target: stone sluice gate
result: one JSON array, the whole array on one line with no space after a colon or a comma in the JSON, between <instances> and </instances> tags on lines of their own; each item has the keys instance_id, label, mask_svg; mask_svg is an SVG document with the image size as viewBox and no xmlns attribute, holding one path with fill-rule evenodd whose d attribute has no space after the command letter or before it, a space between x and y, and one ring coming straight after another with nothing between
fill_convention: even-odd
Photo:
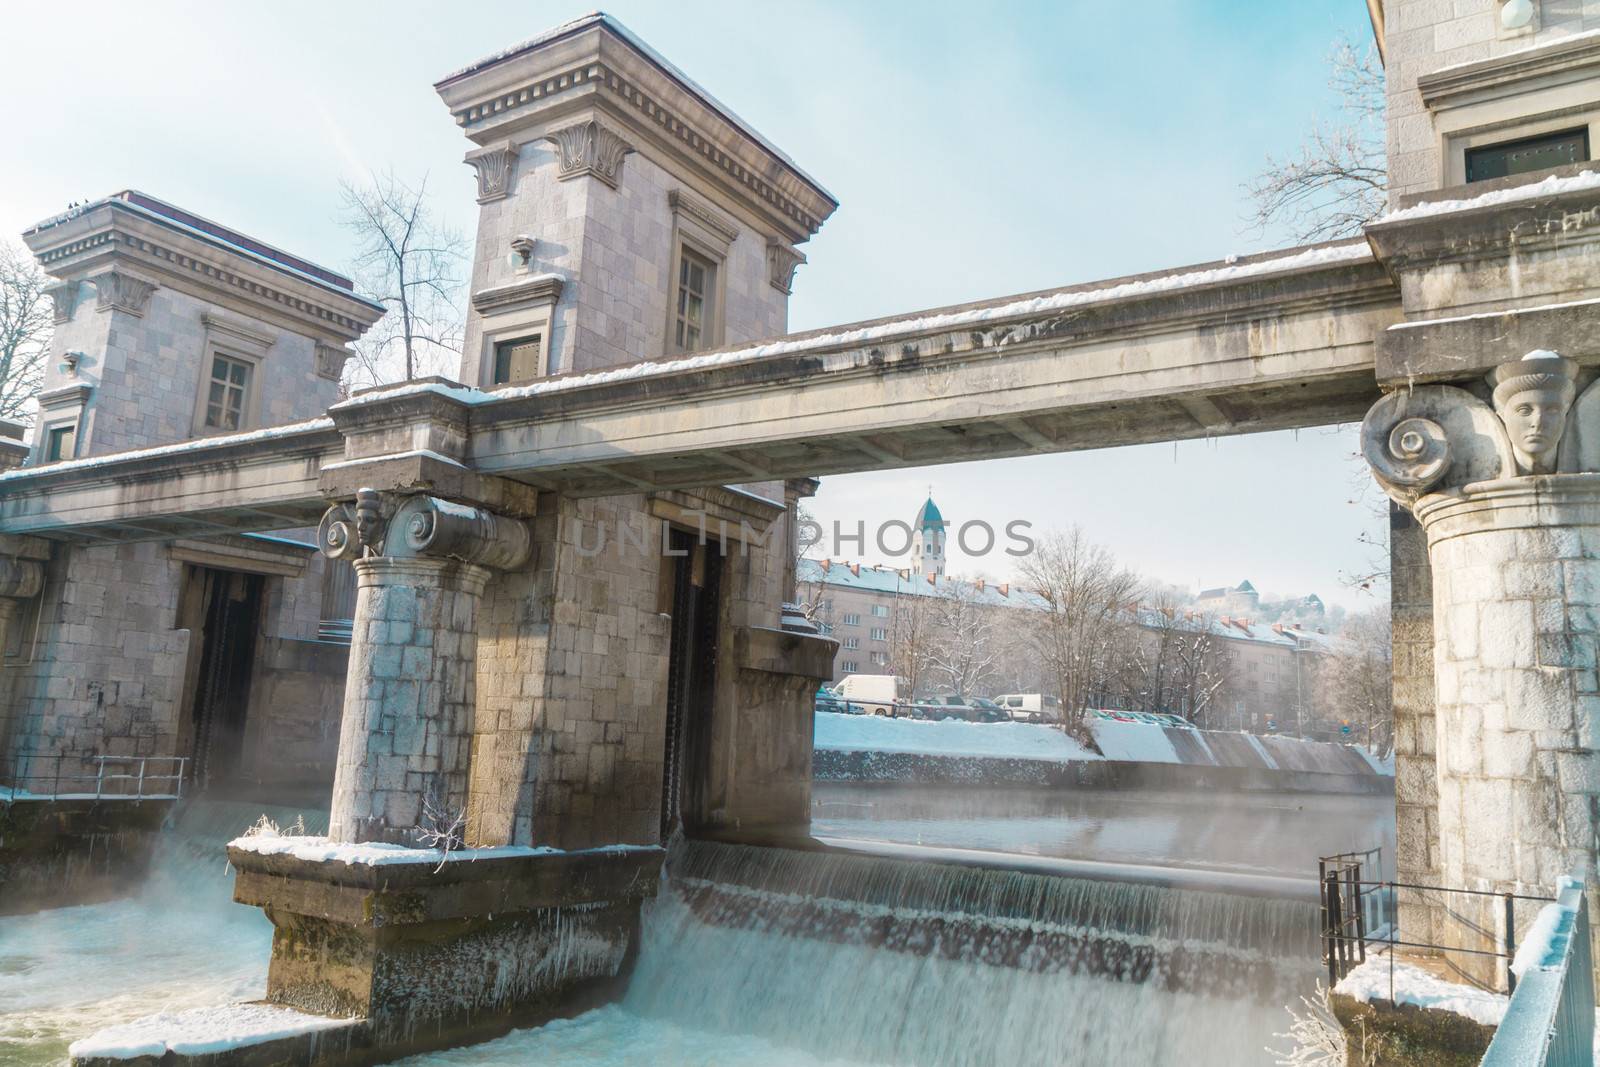
<instances>
[{"instance_id":1,"label":"stone sluice gate","mask_svg":"<svg viewBox=\"0 0 1600 1067\"><path fill-rule=\"evenodd\" d=\"M1287 986L1315 970L1319 956L1314 888L1308 897L1263 897L1249 879L1241 879L1241 893L1093 879L985 866L963 866L899 857L752 847L691 840L676 847L667 861L672 887L697 917L708 925L1034 973L1079 975L1224 997L1248 996L1276 1004Z\"/></svg>"}]
</instances>

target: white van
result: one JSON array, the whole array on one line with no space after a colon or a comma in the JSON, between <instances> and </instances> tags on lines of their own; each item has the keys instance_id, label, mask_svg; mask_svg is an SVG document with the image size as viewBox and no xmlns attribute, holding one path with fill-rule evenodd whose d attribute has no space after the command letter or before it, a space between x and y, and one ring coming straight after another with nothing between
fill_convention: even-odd
<instances>
[{"instance_id":1,"label":"white van","mask_svg":"<svg viewBox=\"0 0 1600 1067\"><path fill-rule=\"evenodd\" d=\"M1035 694L1007 694L994 697L994 702L1002 706L1013 721L1034 722L1061 722L1061 706L1058 698L1052 695L1033 693Z\"/></svg>"},{"instance_id":2,"label":"white van","mask_svg":"<svg viewBox=\"0 0 1600 1067\"><path fill-rule=\"evenodd\" d=\"M896 675L849 674L832 689L836 695L852 703L862 706L866 714L895 716L902 682Z\"/></svg>"}]
</instances>

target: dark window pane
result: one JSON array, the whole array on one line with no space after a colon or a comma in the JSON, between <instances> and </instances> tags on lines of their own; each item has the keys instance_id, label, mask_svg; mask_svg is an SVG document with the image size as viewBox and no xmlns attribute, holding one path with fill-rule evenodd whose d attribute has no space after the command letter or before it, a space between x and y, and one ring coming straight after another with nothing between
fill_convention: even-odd
<instances>
[{"instance_id":1,"label":"dark window pane","mask_svg":"<svg viewBox=\"0 0 1600 1067\"><path fill-rule=\"evenodd\" d=\"M1466 176L1468 183L1531 172L1589 160L1588 129L1582 127L1575 129L1471 149L1466 152Z\"/></svg>"},{"instance_id":2,"label":"dark window pane","mask_svg":"<svg viewBox=\"0 0 1600 1067\"><path fill-rule=\"evenodd\" d=\"M514 381L523 381L536 377L539 373L538 362L542 339L541 334L497 343L494 352L493 384L503 384Z\"/></svg>"}]
</instances>

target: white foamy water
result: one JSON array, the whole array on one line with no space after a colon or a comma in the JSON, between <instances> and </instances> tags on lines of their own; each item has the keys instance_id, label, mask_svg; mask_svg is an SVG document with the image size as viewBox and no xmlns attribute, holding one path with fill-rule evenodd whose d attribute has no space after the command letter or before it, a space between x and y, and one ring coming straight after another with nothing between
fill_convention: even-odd
<instances>
[{"instance_id":1,"label":"white foamy water","mask_svg":"<svg viewBox=\"0 0 1600 1067\"><path fill-rule=\"evenodd\" d=\"M273 928L260 909L232 903L224 843L254 822L264 809L259 805L191 801L159 843L148 878L135 895L117 901L0 918L0 1063L17 1067L42 1067L66 1063L68 1044L99 1029L153 1013L261 997L264 992Z\"/></svg>"}]
</instances>

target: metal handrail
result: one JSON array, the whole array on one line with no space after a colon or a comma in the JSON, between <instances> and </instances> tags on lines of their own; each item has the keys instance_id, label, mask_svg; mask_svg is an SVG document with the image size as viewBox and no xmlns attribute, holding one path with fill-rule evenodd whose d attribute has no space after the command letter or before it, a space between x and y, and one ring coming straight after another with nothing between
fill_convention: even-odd
<instances>
[{"instance_id":1,"label":"metal handrail","mask_svg":"<svg viewBox=\"0 0 1600 1067\"><path fill-rule=\"evenodd\" d=\"M57 801L67 799L128 800L138 803L147 799L182 799L189 757L171 756L93 756L58 754L48 755L33 754L14 757L10 774L5 778L10 784L9 793L0 793L0 801L9 802L19 799ZM29 766L40 761L53 762L53 772L46 774L21 774L20 769L25 762ZM63 774L63 765L69 759L80 765L91 762L95 763L95 773ZM108 783L135 782L132 793L108 788ZM166 773L153 773L153 765L176 766ZM48 791L32 788L29 783L49 783ZM123 766L133 768L126 772L115 772L107 768ZM69 787L74 783L82 785L78 790Z\"/></svg>"}]
</instances>

